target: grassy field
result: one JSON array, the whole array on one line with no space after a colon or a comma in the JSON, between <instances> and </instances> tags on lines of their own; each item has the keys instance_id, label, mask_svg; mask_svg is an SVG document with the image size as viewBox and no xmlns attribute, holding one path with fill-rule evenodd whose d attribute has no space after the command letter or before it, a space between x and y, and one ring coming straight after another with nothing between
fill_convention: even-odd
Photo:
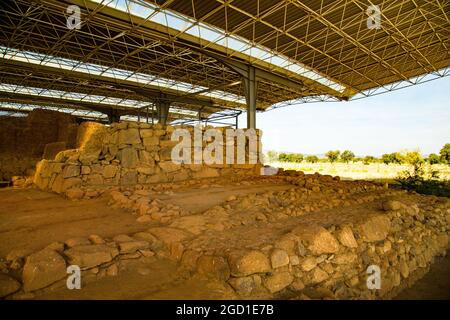
<instances>
[{"instance_id":1,"label":"grassy field","mask_svg":"<svg viewBox=\"0 0 450 320\"><path fill-rule=\"evenodd\" d=\"M411 170L413 166L405 165L391 164L387 165L383 163L377 163L365 164L361 162L349 163L310 163L304 162L300 163L280 162L267 163L267 164L276 167L280 167L286 169L299 170L309 174L317 172L321 174L327 174L337 176L339 176L344 179L382 180L391 181L398 177L401 172L407 170ZM439 172L439 178L443 180L450 180L450 166L440 164L431 166L427 165L427 170L434 170Z\"/></svg>"}]
</instances>

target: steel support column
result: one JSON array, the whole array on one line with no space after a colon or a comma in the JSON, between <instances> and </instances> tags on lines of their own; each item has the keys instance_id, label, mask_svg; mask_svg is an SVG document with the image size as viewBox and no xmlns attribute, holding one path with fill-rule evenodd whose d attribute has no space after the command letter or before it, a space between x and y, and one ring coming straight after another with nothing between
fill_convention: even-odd
<instances>
[{"instance_id":1,"label":"steel support column","mask_svg":"<svg viewBox=\"0 0 450 320\"><path fill-rule=\"evenodd\" d=\"M110 124L121 121L120 120L120 113L117 111L119 110L111 109L110 112L107 113L109 125Z\"/></svg>"},{"instance_id":2,"label":"steel support column","mask_svg":"<svg viewBox=\"0 0 450 320\"><path fill-rule=\"evenodd\" d=\"M257 87L255 67L250 65L248 67L248 77L244 77L245 87L245 91L247 106L247 129L256 129L256 97Z\"/></svg>"},{"instance_id":3,"label":"steel support column","mask_svg":"<svg viewBox=\"0 0 450 320\"><path fill-rule=\"evenodd\" d=\"M163 125L166 125L167 123L169 113L170 103L169 101L159 100L157 102L156 100L156 105L158 120L159 123Z\"/></svg>"}]
</instances>

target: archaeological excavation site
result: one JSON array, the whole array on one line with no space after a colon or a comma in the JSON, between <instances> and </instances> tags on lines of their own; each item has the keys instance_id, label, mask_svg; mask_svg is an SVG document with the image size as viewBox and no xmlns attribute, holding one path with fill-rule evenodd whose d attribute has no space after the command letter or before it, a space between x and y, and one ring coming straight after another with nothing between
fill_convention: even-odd
<instances>
[{"instance_id":1,"label":"archaeological excavation site","mask_svg":"<svg viewBox=\"0 0 450 320\"><path fill-rule=\"evenodd\" d=\"M264 154L267 135L258 125L257 116L288 105L300 114L303 103L345 103L383 93L449 75L448 25L449 5L439 1L378 1L369 7L364 1L291 1L71 0L3 0L0 7L0 254L0 299L9 300L267 300L373 300L433 298L434 282L422 282L434 274L450 299L449 275L450 198L410 191L386 181L349 179L333 175L270 166ZM301 144L301 137L285 135L285 139ZM441 266L445 272L432 271Z\"/></svg>"}]
</instances>

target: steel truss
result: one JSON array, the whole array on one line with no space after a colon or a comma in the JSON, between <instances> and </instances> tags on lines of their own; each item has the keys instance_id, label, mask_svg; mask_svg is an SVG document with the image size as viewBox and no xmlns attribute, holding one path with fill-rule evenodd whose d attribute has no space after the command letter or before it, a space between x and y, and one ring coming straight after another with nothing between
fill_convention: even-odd
<instances>
[{"instance_id":1,"label":"steel truss","mask_svg":"<svg viewBox=\"0 0 450 320\"><path fill-rule=\"evenodd\" d=\"M244 110L248 111L248 127L255 127L255 111L265 111L288 105L315 102L351 100L371 96L444 77L449 74L450 59L449 0L442 1L394 0L372 2L343 0L298 1L288 0L212 0L208 1L158 0L3 0L0 15L3 25L0 31L0 89L0 101L38 107L60 105L61 109L78 110L102 114L102 118L119 116L138 119L192 123L202 117L218 121L231 119ZM81 8L81 29L68 29L66 8L75 4ZM380 9L381 25L376 29L367 28L368 5L377 5Z\"/></svg>"}]
</instances>

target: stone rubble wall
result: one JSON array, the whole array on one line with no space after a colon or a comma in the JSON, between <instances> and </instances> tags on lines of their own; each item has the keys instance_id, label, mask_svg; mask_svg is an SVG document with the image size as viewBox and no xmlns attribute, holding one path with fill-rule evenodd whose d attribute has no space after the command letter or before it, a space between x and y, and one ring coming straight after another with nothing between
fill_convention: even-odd
<instances>
[{"instance_id":1,"label":"stone rubble wall","mask_svg":"<svg viewBox=\"0 0 450 320\"><path fill-rule=\"evenodd\" d=\"M66 267L75 264L80 266L84 283L119 274L130 259L170 259L177 262L182 274L184 269L193 276L205 277L228 288L229 298L248 299L381 299L393 297L426 273L435 259L446 254L449 247L450 221L450 203L449 199L425 196L387 189L370 182L340 181L329 176L313 175L260 177L259 179L281 183L287 181L302 187L283 191L231 197L222 205L214 207L199 215L180 212L160 226L152 225L145 231L128 235L122 234L107 239L94 235L53 243L38 252L11 251L0 265L0 297L31 298L54 287L64 287L67 276ZM143 203L148 203L151 211L167 212L181 210L151 199L151 192L147 190L111 192L112 202L121 207L139 209ZM358 219L339 223L313 222L305 215L339 207L348 210L359 206L372 207L369 213L363 212ZM379 265L381 273L381 286L380 290L367 288L367 268L371 265ZM252 236L249 240L245 232L232 230L243 225L260 225L261 238ZM305 207L287 211L287 201L304 203ZM239 208L252 215L256 205L254 223L235 209ZM331 201L316 201L316 195L329 194ZM276 231L273 226L282 223L284 232ZM271 223L266 230L261 224L266 218ZM15 271L20 277L9 276ZM274 204L275 200L284 203Z\"/></svg>"},{"instance_id":2,"label":"stone rubble wall","mask_svg":"<svg viewBox=\"0 0 450 320\"><path fill-rule=\"evenodd\" d=\"M193 132L194 127L190 126L178 127L157 125L150 125L145 123L125 122L113 123L110 127L96 124L88 128L80 127L78 139L79 148L63 151L57 154L54 160L42 160L37 164L34 182L41 189L61 193L73 188L130 186L138 184L149 184L182 181L190 179L196 179L209 178L237 174L253 174L258 173L261 167L260 163L248 164L248 153L246 150L246 164L177 164L171 160L172 148L180 142L171 140L171 134L177 128L183 128ZM232 142L222 142L221 146L226 154L226 144ZM189 153L195 153L193 141L191 149L186 151ZM202 152L208 143L203 141ZM237 155L237 142L233 154ZM257 130L259 142L261 132ZM248 150L248 141L245 149ZM213 127L205 127L204 130ZM89 123L84 123L87 127Z\"/></svg>"}]
</instances>

